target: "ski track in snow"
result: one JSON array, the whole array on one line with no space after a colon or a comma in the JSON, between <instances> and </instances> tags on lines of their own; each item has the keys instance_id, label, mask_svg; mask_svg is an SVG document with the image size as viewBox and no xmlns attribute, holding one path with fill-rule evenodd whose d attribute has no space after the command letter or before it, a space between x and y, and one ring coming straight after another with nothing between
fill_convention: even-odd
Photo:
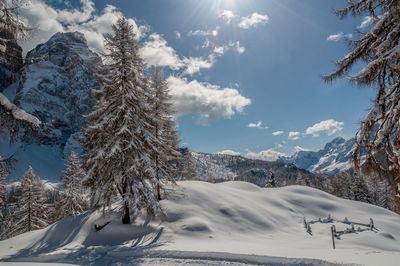
<instances>
[{"instance_id":1,"label":"ski track in snow","mask_svg":"<svg viewBox=\"0 0 400 266\"><path fill-rule=\"evenodd\" d=\"M324 265L328 266L341 265L351 265L349 264L338 264L316 259L292 258L288 258L243 254L235 254L223 252L206 252L184 251L169 250L153 251L148 252L139 250L135 251L130 250L125 252L109 250L106 248L94 252L89 250L67 255L55 256L44 256L38 257L15 259L11 262L1 262L5 265L9 264L14 265L18 264L25 265L25 263L46 263L54 265L61 261L70 265L95 265L186 265L277 265Z\"/></svg>"}]
</instances>

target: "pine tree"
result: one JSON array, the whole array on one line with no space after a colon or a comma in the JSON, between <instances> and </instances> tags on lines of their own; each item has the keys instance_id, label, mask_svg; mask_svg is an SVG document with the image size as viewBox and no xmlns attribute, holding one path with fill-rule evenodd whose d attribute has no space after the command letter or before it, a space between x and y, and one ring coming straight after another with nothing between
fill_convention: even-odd
<instances>
[{"instance_id":1,"label":"pine tree","mask_svg":"<svg viewBox=\"0 0 400 266\"><path fill-rule=\"evenodd\" d=\"M167 84L160 68L156 66L150 79L150 84L153 91L153 108L155 125L154 126L154 133L157 140L158 141L154 156L156 176L158 182L156 185L157 200L161 200L161 193L162 181L170 181L174 182L174 176L177 170L177 165L179 161L180 154L178 150L178 133L175 127L175 123L173 119L174 112L172 106L171 98Z\"/></svg>"},{"instance_id":2,"label":"pine tree","mask_svg":"<svg viewBox=\"0 0 400 266\"><path fill-rule=\"evenodd\" d=\"M266 183L266 187L273 188L277 186L274 174L271 170L269 173L269 179L267 185Z\"/></svg>"},{"instance_id":3,"label":"pine tree","mask_svg":"<svg viewBox=\"0 0 400 266\"><path fill-rule=\"evenodd\" d=\"M12 237L27 232L43 228L49 224L49 211L43 182L35 174L33 169L30 165L28 169L25 173L20 185L21 194L19 195L17 208L9 215L7 223L7 232L6 230L7 237Z\"/></svg>"},{"instance_id":4,"label":"pine tree","mask_svg":"<svg viewBox=\"0 0 400 266\"><path fill-rule=\"evenodd\" d=\"M363 202L372 203L369 192L368 188L364 179L356 172L355 172L351 174L350 191L350 199Z\"/></svg>"},{"instance_id":5,"label":"pine tree","mask_svg":"<svg viewBox=\"0 0 400 266\"><path fill-rule=\"evenodd\" d=\"M82 179L85 174L78 157L73 150L69 157L67 165L63 175L61 179L63 189L60 194L56 202L56 219L58 220L68 216L74 216L84 212L84 211L88 209L88 205L82 185Z\"/></svg>"},{"instance_id":6,"label":"pine tree","mask_svg":"<svg viewBox=\"0 0 400 266\"><path fill-rule=\"evenodd\" d=\"M154 120L152 114L151 106L147 100L152 97L148 90L148 83L145 77L146 67L138 53L140 44L136 41L132 26L123 16L112 27L113 33L106 36L105 40L108 51L104 56L109 64L106 73L100 77L103 86L101 92L97 93L98 101L92 112L87 116L89 124L84 133L86 141L84 145L86 149L86 159L85 166L88 172L84 183L91 188L92 206L107 208L113 203L117 194L122 212L122 224L130 223L130 213L134 215L142 208L154 215L159 206L158 202L154 195L152 187L158 183L152 160L158 143L153 133Z\"/></svg>"},{"instance_id":7,"label":"pine tree","mask_svg":"<svg viewBox=\"0 0 400 266\"><path fill-rule=\"evenodd\" d=\"M0 155L0 226L4 218L5 207L7 200L7 194L6 181L6 177L8 173L4 161L3 163L3 159Z\"/></svg>"},{"instance_id":8,"label":"pine tree","mask_svg":"<svg viewBox=\"0 0 400 266\"><path fill-rule=\"evenodd\" d=\"M188 148L182 148L181 150L180 148L181 156L181 160L179 169L178 174L178 179L183 180L192 180L196 178L197 176L197 170L196 163L193 157L193 156Z\"/></svg>"},{"instance_id":9,"label":"pine tree","mask_svg":"<svg viewBox=\"0 0 400 266\"><path fill-rule=\"evenodd\" d=\"M359 31L359 39L350 41L351 52L342 59L336 62L337 67L336 71L324 77L325 81L331 81L336 78L344 76L348 77L351 69L358 61L364 61L366 65L362 70L348 79L360 86L376 86L378 91L374 104L368 114L361 122L361 126L356 138L356 143L353 152L353 161L356 168L360 170L360 162L365 161L364 166L369 170L380 173L391 179L392 188L390 194L397 194L400 181L400 83L399 77L400 47L399 41L400 37L399 31L400 19L399 11L400 2L391 0L349 0L346 8L335 12L343 19L349 12L354 16L369 15L371 23L366 32ZM400 212L400 193L393 203L398 206L396 211Z\"/></svg>"}]
</instances>

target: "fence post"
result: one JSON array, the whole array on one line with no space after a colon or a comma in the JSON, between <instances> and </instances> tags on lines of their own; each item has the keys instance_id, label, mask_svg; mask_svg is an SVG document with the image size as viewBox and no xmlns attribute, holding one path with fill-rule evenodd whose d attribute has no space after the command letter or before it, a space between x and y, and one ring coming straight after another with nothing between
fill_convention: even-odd
<instances>
[{"instance_id":1,"label":"fence post","mask_svg":"<svg viewBox=\"0 0 400 266\"><path fill-rule=\"evenodd\" d=\"M335 231L335 225L332 225L331 228L332 241L333 245L333 249L335 249L335 239L334 238L336 229Z\"/></svg>"}]
</instances>

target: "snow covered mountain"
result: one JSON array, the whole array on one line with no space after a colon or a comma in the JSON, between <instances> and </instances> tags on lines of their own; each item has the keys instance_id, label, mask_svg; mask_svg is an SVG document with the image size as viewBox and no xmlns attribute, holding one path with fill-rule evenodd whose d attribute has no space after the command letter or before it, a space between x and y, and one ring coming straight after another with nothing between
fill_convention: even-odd
<instances>
[{"instance_id":1,"label":"snow covered mountain","mask_svg":"<svg viewBox=\"0 0 400 266\"><path fill-rule=\"evenodd\" d=\"M101 60L99 56L91 51L88 47L84 35L78 32L70 32L66 33L57 33L49 39L46 43L39 45L34 49L28 53L26 58L27 64L23 69L22 78L22 85L17 92L14 101L26 111L38 117L42 122L46 124L50 132L46 132L46 136L50 136L55 144L63 145L67 142L71 135L79 131L85 124L82 114L87 114L91 109L94 103L93 97L91 94L91 89L98 89L100 85L93 75L97 67L101 66Z\"/></svg>"},{"instance_id":2,"label":"snow covered mountain","mask_svg":"<svg viewBox=\"0 0 400 266\"><path fill-rule=\"evenodd\" d=\"M314 173L319 172L331 175L344 170L350 168L349 160L351 156L351 151L353 147L355 142L354 138L347 140L341 137L338 137L333 140L325 145L324 149L322 149L316 152L314 151L299 151L290 156L286 157L279 157L278 162L292 163L298 167L302 168Z\"/></svg>"},{"instance_id":3,"label":"snow covered mountain","mask_svg":"<svg viewBox=\"0 0 400 266\"><path fill-rule=\"evenodd\" d=\"M4 157L13 156L17 161L9 179L14 180L20 178L30 164L42 178L56 181L64 167L64 160L69 154L72 149L79 149L76 138L80 133L81 128L86 124L82 115L87 114L95 102L90 90L99 88L100 84L94 75L96 69L102 65L101 58L89 49L84 34L77 32L69 32L67 33L56 33L45 43L38 46L26 54L26 64L22 67L20 79L6 88L3 92L9 99L29 113L34 115L42 121L43 125L38 133L40 141L33 142L29 137L22 136L14 143L10 144L8 140L2 140L0 151Z\"/></svg>"},{"instance_id":4,"label":"snow covered mountain","mask_svg":"<svg viewBox=\"0 0 400 266\"><path fill-rule=\"evenodd\" d=\"M178 183L170 197L160 202L165 214L160 214L151 222L145 214L139 215L133 224L121 224L121 216L118 212L103 215L102 211L89 211L78 216L67 217L46 228L22 234L8 240L0 241L0 262L29 262L57 264L61 263L84 265L275 265L398 265L400 258L400 216L388 210L368 204L339 198L316 189L302 186L290 186L279 188L261 188L245 182L226 182L217 184L195 181L184 181ZM332 249L331 226L336 225L337 232L348 228L348 232L335 239L336 249ZM376 229L369 230L367 226L357 225L353 232L348 221L369 224L372 217ZM94 224L103 225L109 221L111 222L97 233L94 229ZM311 229L309 234L304 226L304 216ZM326 219L330 215L332 220Z\"/></svg>"},{"instance_id":5,"label":"snow covered mountain","mask_svg":"<svg viewBox=\"0 0 400 266\"><path fill-rule=\"evenodd\" d=\"M269 178L270 170L274 173L278 186L295 184L296 181L302 180L306 183L311 181L315 176L311 173L298 167L291 163L276 162L272 162L250 159L235 155L219 154L212 154L196 152L191 152L196 164L198 176L200 180L215 182L230 181L234 180L250 182L259 186L264 187Z\"/></svg>"}]
</instances>

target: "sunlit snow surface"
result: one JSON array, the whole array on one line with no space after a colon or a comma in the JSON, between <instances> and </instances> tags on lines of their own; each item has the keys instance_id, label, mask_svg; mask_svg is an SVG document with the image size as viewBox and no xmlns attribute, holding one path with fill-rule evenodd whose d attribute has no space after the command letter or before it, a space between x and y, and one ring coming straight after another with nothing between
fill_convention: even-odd
<instances>
[{"instance_id":1,"label":"sunlit snow surface","mask_svg":"<svg viewBox=\"0 0 400 266\"><path fill-rule=\"evenodd\" d=\"M88 212L76 217L68 217L45 229L24 234L8 240L0 242L0 260L6 262L36 262L105 265L115 264L124 265L174 265L182 263L190 265L238 265L247 264L296 265L330 265L326 262L344 264L385 265L397 265L400 260L400 216L386 209L363 203L338 198L313 188L298 186L291 186L280 188L260 188L252 184L243 182L230 182L215 184L198 181L179 182L174 192L170 191L168 199L161 202L166 215L150 222L143 216L139 216L133 225L122 225L118 214L103 216L101 212ZM377 230L347 234L336 240L336 250L332 250L332 242L330 230L332 223L316 223L311 225L312 235L307 233L303 224L303 216L308 220L326 217L329 213L335 220L342 220L346 217L351 221L369 223L369 217L373 218ZM95 233L94 224L104 224L107 220L112 222L102 230ZM340 222L335 222L337 229L341 230L350 226Z\"/></svg>"}]
</instances>

